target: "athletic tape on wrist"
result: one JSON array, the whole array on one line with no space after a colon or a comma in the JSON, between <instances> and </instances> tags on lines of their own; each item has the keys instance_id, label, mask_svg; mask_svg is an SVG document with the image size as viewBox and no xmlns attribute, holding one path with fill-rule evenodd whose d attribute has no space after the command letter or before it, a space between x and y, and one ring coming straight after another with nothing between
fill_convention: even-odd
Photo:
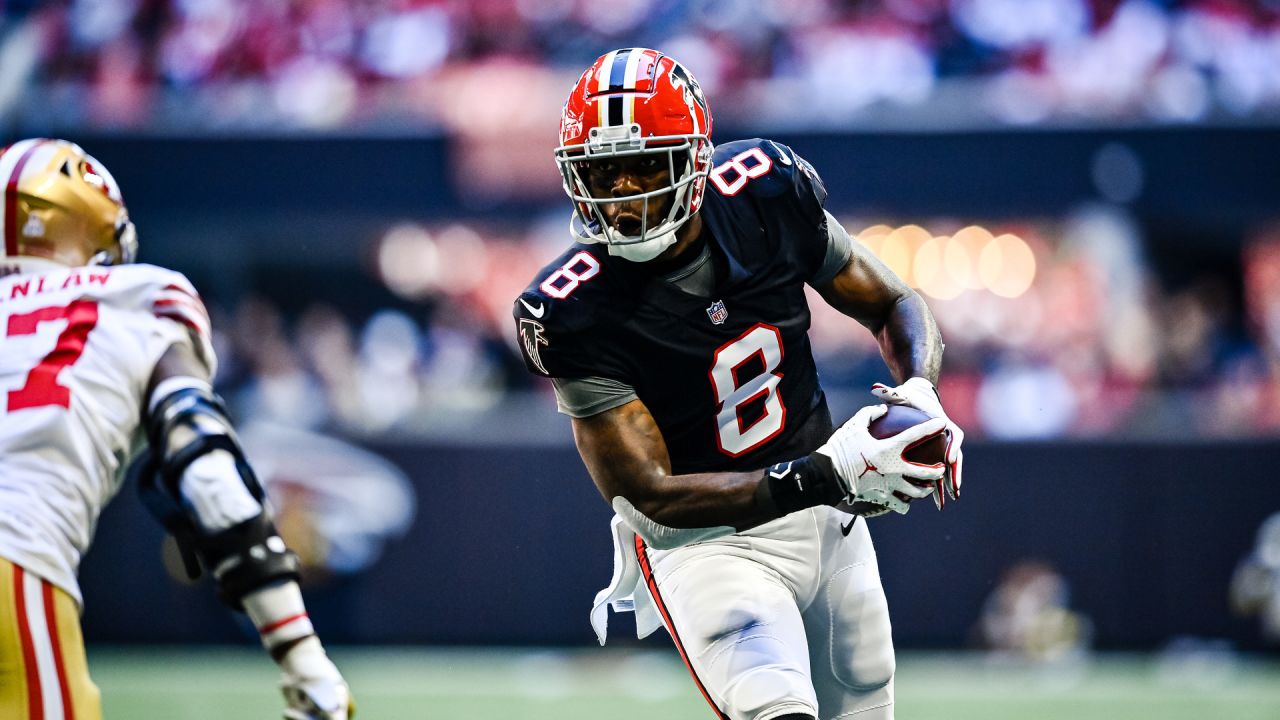
<instances>
[{"instance_id":1,"label":"athletic tape on wrist","mask_svg":"<svg viewBox=\"0 0 1280 720\"><path fill-rule=\"evenodd\" d=\"M286 581L247 593L242 600L244 608L260 634L263 645L269 650L314 634L314 629L307 613L298 585L292 581Z\"/></svg>"}]
</instances>

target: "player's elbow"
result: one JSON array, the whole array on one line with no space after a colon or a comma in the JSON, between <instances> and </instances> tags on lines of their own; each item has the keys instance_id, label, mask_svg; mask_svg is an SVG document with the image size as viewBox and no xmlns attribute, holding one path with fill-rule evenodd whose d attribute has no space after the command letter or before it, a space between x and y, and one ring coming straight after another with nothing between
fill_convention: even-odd
<instances>
[{"instance_id":1,"label":"player's elbow","mask_svg":"<svg viewBox=\"0 0 1280 720\"><path fill-rule=\"evenodd\" d=\"M637 497L628 496L627 499L635 510L654 524L677 530L695 529L701 525L696 525L689 511L676 500L655 495L651 496L638 495Z\"/></svg>"},{"instance_id":2,"label":"player's elbow","mask_svg":"<svg viewBox=\"0 0 1280 720\"><path fill-rule=\"evenodd\" d=\"M658 518L652 517L630 502L626 497L620 495L613 498L613 508L628 526L632 528L649 547L660 550L672 549L696 542L732 534L735 530L728 526L702 527L678 527L665 524L662 519L671 520L669 511L656 510Z\"/></svg>"},{"instance_id":3,"label":"player's elbow","mask_svg":"<svg viewBox=\"0 0 1280 720\"><path fill-rule=\"evenodd\" d=\"M670 517L671 513L668 504L655 497L636 494L635 496L629 495L625 498L635 511L653 522L671 526Z\"/></svg>"}]
</instances>

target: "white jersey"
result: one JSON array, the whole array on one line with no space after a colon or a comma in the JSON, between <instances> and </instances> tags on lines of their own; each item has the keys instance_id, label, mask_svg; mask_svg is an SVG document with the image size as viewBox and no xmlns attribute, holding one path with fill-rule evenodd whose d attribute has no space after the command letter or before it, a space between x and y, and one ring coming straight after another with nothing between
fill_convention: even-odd
<instances>
[{"instance_id":1,"label":"white jersey","mask_svg":"<svg viewBox=\"0 0 1280 720\"><path fill-rule=\"evenodd\" d=\"M0 259L0 291L0 555L51 582L82 603L77 577L80 558L89 546L100 511L118 490L130 457L146 439L141 416L146 390L158 359L172 345L188 343L213 371L208 316L191 283L181 274L153 266L69 267L35 258Z\"/></svg>"}]
</instances>

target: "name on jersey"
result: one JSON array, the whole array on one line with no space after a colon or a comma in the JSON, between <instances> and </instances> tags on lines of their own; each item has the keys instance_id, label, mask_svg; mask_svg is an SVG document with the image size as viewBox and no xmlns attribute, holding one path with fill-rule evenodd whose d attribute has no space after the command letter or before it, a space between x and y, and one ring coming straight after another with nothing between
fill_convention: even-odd
<instances>
[{"instance_id":1,"label":"name on jersey","mask_svg":"<svg viewBox=\"0 0 1280 720\"><path fill-rule=\"evenodd\" d=\"M7 293L0 295L0 302L11 301L30 296L77 287L97 285L105 286L110 277L110 273L100 269L78 268L70 271L68 275L60 280L57 273L34 276L20 282L14 282ZM0 268L0 277L12 274L15 268Z\"/></svg>"}]
</instances>

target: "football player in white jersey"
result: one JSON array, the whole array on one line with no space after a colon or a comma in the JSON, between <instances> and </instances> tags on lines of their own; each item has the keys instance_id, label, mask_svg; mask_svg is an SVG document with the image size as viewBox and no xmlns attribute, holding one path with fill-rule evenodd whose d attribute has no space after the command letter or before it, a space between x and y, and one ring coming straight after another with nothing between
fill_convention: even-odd
<instances>
[{"instance_id":1,"label":"football player in white jersey","mask_svg":"<svg viewBox=\"0 0 1280 720\"><path fill-rule=\"evenodd\" d=\"M82 598L76 575L102 509L119 489L131 458L148 445L132 473L143 485L148 504L180 542L189 571L210 570L226 603L247 613L281 671L287 718L294 720L344 720L353 712L349 689L313 631L296 581L298 564L275 531L260 488L245 458L221 403L209 385L215 369L208 316L194 288L183 275L149 265L133 265L137 239L117 185L106 169L74 143L30 138L0 151L0 392L0 717L10 720L94 720L101 717L99 693L88 674L78 615Z\"/></svg>"}]
</instances>

